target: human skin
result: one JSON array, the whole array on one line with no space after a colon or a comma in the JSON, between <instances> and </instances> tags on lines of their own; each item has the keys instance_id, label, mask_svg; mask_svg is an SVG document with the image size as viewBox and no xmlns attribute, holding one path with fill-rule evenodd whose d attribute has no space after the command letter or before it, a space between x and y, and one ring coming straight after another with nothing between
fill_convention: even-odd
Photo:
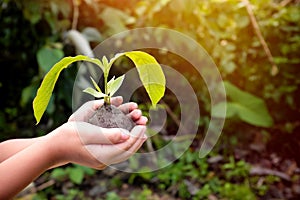
<instances>
[{"instance_id":1,"label":"human skin","mask_svg":"<svg viewBox=\"0 0 300 200\"><path fill-rule=\"evenodd\" d=\"M5 141L0 144L0 199L11 199L39 176L49 169L70 163L74 163L101 170L110 165L124 161L136 152L140 148L147 138L145 134L147 118L143 116L136 103L130 103L122 104L123 99L119 97L112 98L112 103L132 118L136 125L130 133L126 130L115 128L108 129L95 126L86 122L96 109L103 105L103 101L99 100L91 101L86 103L70 116L69 120L45 136L35 138L23 139L14 139Z\"/></svg>"}]
</instances>

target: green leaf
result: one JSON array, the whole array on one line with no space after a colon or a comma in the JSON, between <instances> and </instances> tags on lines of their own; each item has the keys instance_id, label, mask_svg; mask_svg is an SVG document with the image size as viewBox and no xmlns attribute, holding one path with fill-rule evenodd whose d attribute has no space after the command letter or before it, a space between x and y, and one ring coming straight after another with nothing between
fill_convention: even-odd
<instances>
[{"instance_id":1,"label":"green leaf","mask_svg":"<svg viewBox=\"0 0 300 200\"><path fill-rule=\"evenodd\" d=\"M114 82L115 78L115 76L113 76L113 78L107 83L108 87Z\"/></svg>"},{"instance_id":2,"label":"green leaf","mask_svg":"<svg viewBox=\"0 0 300 200\"><path fill-rule=\"evenodd\" d=\"M120 57L124 55L131 59L134 63L136 65L139 76L149 96L154 107L163 96L165 91L165 86L166 82L165 77L162 70L160 66L157 62L154 57L144 52L138 51L131 51L114 55L116 56L111 59L109 63L105 56L102 59L102 64L100 60L91 58L81 55L74 57L66 57L61 60L52 67L50 71L46 75L42 83L33 102L33 106L34 114L36 120L38 124L42 116L45 111L48 104L54 88L56 82L61 71L69 65L74 62L79 61L86 61L91 62L99 66L103 71L106 78L114 61ZM120 77L119 79L110 84L110 93L114 94L121 85L124 77ZM89 88L84 91L98 97L103 97L103 92L98 92L91 88ZM98 86L95 86L97 90ZM92 83L95 85L95 82Z\"/></svg>"},{"instance_id":3,"label":"green leaf","mask_svg":"<svg viewBox=\"0 0 300 200\"><path fill-rule=\"evenodd\" d=\"M102 98L106 96L104 93L96 91L95 89L89 87L84 90L82 91L89 94L97 98Z\"/></svg>"},{"instance_id":4,"label":"green leaf","mask_svg":"<svg viewBox=\"0 0 300 200\"><path fill-rule=\"evenodd\" d=\"M39 67L43 70L43 74L49 71L53 65L61 59L63 58L64 54L62 50L58 49L56 49L48 47L42 47L42 48L38 50L37 55L37 60Z\"/></svg>"},{"instance_id":5,"label":"green leaf","mask_svg":"<svg viewBox=\"0 0 300 200\"><path fill-rule=\"evenodd\" d=\"M96 83L92 77L90 77L94 86L97 90L98 92L102 93L101 89L100 88L97 83Z\"/></svg>"},{"instance_id":6,"label":"green leaf","mask_svg":"<svg viewBox=\"0 0 300 200\"><path fill-rule=\"evenodd\" d=\"M50 177L51 175L51 178L58 180L62 180L67 174L67 172L62 168L57 168L52 171Z\"/></svg>"},{"instance_id":7,"label":"green leaf","mask_svg":"<svg viewBox=\"0 0 300 200\"><path fill-rule=\"evenodd\" d=\"M114 76L108 83L108 92L110 96L113 96L115 93L121 86L125 77L125 75L123 75L121 76L116 79L114 79Z\"/></svg>"},{"instance_id":8,"label":"green leaf","mask_svg":"<svg viewBox=\"0 0 300 200\"><path fill-rule=\"evenodd\" d=\"M62 59L52 67L50 71L46 74L37 92L37 94L33 102L33 105L34 115L38 125L42 116L46 109L50 99L56 82L62 70L66 68L71 64L74 62L79 61L86 61L91 62L97 65L103 70L103 66L101 62L97 59L90 58L86 56L80 55L79 56L71 57L66 57Z\"/></svg>"},{"instance_id":9,"label":"green leaf","mask_svg":"<svg viewBox=\"0 0 300 200\"><path fill-rule=\"evenodd\" d=\"M37 85L35 84L31 84L33 85L30 85L26 87L22 90L21 101L20 100L20 104L23 108L29 101L31 102L34 97L34 94L37 89Z\"/></svg>"},{"instance_id":10,"label":"green leaf","mask_svg":"<svg viewBox=\"0 0 300 200\"><path fill-rule=\"evenodd\" d=\"M227 96L230 98L231 102L226 102L226 118L231 118L236 116L243 121L252 125L264 127L271 127L273 124L273 119L269 113L265 103L262 99L241 90L232 84L228 82L224 82L225 87ZM222 117L220 111L224 106L225 102L221 102L213 107L212 112L212 117Z\"/></svg>"},{"instance_id":11,"label":"green leaf","mask_svg":"<svg viewBox=\"0 0 300 200\"><path fill-rule=\"evenodd\" d=\"M102 61L104 67L103 68L104 77L105 75L107 77L109 73L110 67L111 69L112 64L110 64L105 56L103 56Z\"/></svg>"},{"instance_id":12,"label":"green leaf","mask_svg":"<svg viewBox=\"0 0 300 200\"><path fill-rule=\"evenodd\" d=\"M81 184L84 178L84 170L78 167L71 167L73 168L68 168L69 176L70 180L74 183L77 184Z\"/></svg>"},{"instance_id":13,"label":"green leaf","mask_svg":"<svg viewBox=\"0 0 300 200\"><path fill-rule=\"evenodd\" d=\"M156 105L159 101L164 95L166 82L164 74L161 67L158 63L154 57L147 53L140 51L132 51L128 52L120 53L116 54L110 61L107 71L108 73L113 64L118 58L122 56L126 56L133 61L133 62L137 68L138 73L141 81L145 88L149 96L153 106L155 107Z\"/></svg>"},{"instance_id":14,"label":"green leaf","mask_svg":"<svg viewBox=\"0 0 300 200\"><path fill-rule=\"evenodd\" d=\"M77 164L73 164L73 166L77 167L82 169L85 174L90 175L94 175L96 172L96 170L92 168L84 166Z\"/></svg>"},{"instance_id":15,"label":"green leaf","mask_svg":"<svg viewBox=\"0 0 300 200\"><path fill-rule=\"evenodd\" d=\"M166 82L165 77L160 65L158 63L154 57L147 53L139 51L132 51L130 52L125 52L124 55L131 59L137 68L138 73L142 83L144 86L149 96L153 106L155 106L164 95L165 91L165 86Z\"/></svg>"}]
</instances>

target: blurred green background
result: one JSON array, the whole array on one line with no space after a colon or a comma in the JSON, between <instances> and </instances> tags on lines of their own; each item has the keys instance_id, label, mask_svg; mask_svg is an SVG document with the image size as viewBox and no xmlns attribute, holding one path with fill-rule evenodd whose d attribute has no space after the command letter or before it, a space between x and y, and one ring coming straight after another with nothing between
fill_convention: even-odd
<instances>
[{"instance_id":1,"label":"blurred green background","mask_svg":"<svg viewBox=\"0 0 300 200\"><path fill-rule=\"evenodd\" d=\"M0 5L0 70L0 140L24 137L34 137L44 135L67 120L72 112L72 90L77 70L76 66L65 70L60 77L50 104L40 124L36 127L31 104L41 80L54 63L63 57L76 55L76 46L65 37L68 30L75 29L82 33L88 39L91 49L108 37L126 30L145 27L161 27L176 30L192 38L202 45L215 62L227 86L228 107L225 125L218 143L206 158L199 159L198 151L211 116L210 99L206 86L190 68L188 62L171 53L149 50L160 62L165 63L181 72L189 81L196 93L201 111L197 136L186 153L170 166L156 172L148 173L128 174L120 172L97 171L76 165L70 165L48 171L33 183L32 189L19 196L20 199L201 199L300 199L300 87L300 0L253 0L249 1L225 0L200 1L196 0L125 0L121 1L105 0L49 0L45 1L33 0L1 0ZM165 132L150 139L143 149L163 147L168 141L167 137L176 134L176 118L180 118L180 110L172 93L167 93L163 100L170 108ZM149 101L143 91L138 91L133 100L138 102L147 115ZM114 68L114 73L124 73L132 66L124 61ZM247 107L250 101L260 101L256 107Z\"/></svg>"}]
</instances>

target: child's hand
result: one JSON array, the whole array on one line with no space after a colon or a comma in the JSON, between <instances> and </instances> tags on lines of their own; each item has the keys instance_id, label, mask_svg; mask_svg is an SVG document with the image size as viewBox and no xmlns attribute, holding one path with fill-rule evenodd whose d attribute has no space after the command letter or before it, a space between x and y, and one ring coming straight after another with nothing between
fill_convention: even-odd
<instances>
[{"instance_id":1,"label":"child's hand","mask_svg":"<svg viewBox=\"0 0 300 200\"><path fill-rule=\"evenodd\" d=\"M137 104L133 103L128 103L121 105L123 98L117 97L112 99L112 104L119 107L123 112L127 113L137 124L130 133L126 130L117 128L112 128L108 129L95 126L86 122L88 118L92 116L95 111L98 107L104 105L102 100L91 101L86 103L82 106L70 117L68 122L56 129L48 135L48 137L54 145L55 159L55 166L71 162L87 166L98 169L103 169L108 165L118 163L126 160L140 148L147 138L145 134L147 118L142 115L141 111L137 108Z\"/></svg>"},{"instance_id":2,"label":"child's hand","mask_svg":"<svg viewBox=\"0 0 300 200\"><path fill-rule=\"evenodd\" d=\"M88 102L78 109L70 118L68 122L57 128L47 135L37 138L12 140L1 143L0 148L1 155L0 158L0 199L9 199L18 193L30 183L44 172L50 168L56 167L68 163L75 163L98 169L102 169L111 164L114 164L126 160L138 150L147 138L145 134L147 118L143 116L135 103L130 103L122 104L122 97L112 98L112 104L116 105L131 117L137 124L130 133L125 130L117 128L108 129L99 127L86 122L87 120L99 106L103 105L103 101L92 101Z\"/></svg>"}]
</instances>

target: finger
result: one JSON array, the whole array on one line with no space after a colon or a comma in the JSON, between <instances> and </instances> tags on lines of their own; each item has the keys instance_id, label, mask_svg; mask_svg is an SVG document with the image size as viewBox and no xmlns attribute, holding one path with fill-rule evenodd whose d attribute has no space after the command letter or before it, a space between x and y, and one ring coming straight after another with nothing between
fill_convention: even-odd
<instances>
[{"instance_id":1,"label":"finger","mask_svg":"<svg viewBox=\"0 0 300 200\"><path fill-rule=\"evenodd\" d=\"M79 108L69 117L68 121L85 121L91 117L97 109L103 105L104 101L102 100L93 100L85 103Z\"/></svg>"},{"instance_id":2,"label":"finger","mask_svg":"<svg viewBox=\"0 0 300 200\"><path fill-rule=\"evenodd\" d=\"M142 138L143 140L144 138L144 134L146 130L146 127L144 126L135 126L130 133L130 138L125 142L121 144L124 147L122 148L121 146L121 150L122 149L126 151L132 147L138 140Z\"/></svg>"},{"instance_id":3,"label":"finger","mask_svg":"<svg viewBox=\"0 0 300 200\"><path fill-rule=\"evenodd\" d=\"M93 115L96 110L104 104L104 100L102 99L100 100L95 100L89 101L85 103L75 112L70 116L68 121L87 121ZM116 97L111 98L111 103L116 106L122 105L123 99L121 96L118 96Z\"/></svg>"},{"instance_id":4,"label":"finger","mask_svg":"<svg viewBox=\"0 0 300 200\"><path fill-rule=\"evenodd\" d=\"M126 160L131 157L134 153L136 153L139 148L141 147L144 142L144 140L140 139L134 144L138 147L133 147L134 149L135 150L131 149L127 150L122 152L122 153L117 155L111 163L112 164L114 164L122 162Z\"/></svg>"},{"instance_id":5,"label":"finger","mask_svg":"<svg viewBox=\"0 0 300 200\"><path fill-rule=\"evenodd\" d=\"M102 128L88 123L82 122L81 123L77 122L78 123L74 123L74 127L75 127L80 138L83 144L87 145L92 144L115 144L126 141L130 136L129 137L129 132L125 130L117 128Z\"/></svg>"},{"instance_id":6,"label":"finger","mask_svg":"<svg viewBox=\"0 0 300 200\"><path fill-rule=\"evenodd\" d=\"M103 106L104 102L104 100L102 99L100 100L94 100L86 103L87 108L90 107L91 107L93 111L95 111L102 106Z\"/></svg>"},{"instance_id":7,"label":"finger","mask_svg":"<svg viewBox=\"0 0 300 200\"><path fill-rule=\"evenodd\" d=\"M147 137L144 133L143 136L138 139L128 150L124 151L120 154L119 154L115 157L113 165L115 163L121 162L127 159L139 150L144 143L146 141Z\"/></svg>"},{"instance_id":8,"label":"finger","mask_svg":"<svg viewBox=\"0 0 300 200\"><path fill-rule=\"evenodd\" d=\"M121 143L129 139L130 137L129 131L125 130L126 129L116 128L101 128L104 130L104 134L106 138L110 141L110 144L116 144Z\"/></svg>"},{"instance_id":9,"label":"finger","mask_svg":"<svg viewBox=\"0 0 300 200\"><path fill-rule=\"evenodd\" d=\"M126 115L129 117L134 121L138 120L142 115L142 114L141 110L137 109L136 109L132 111L128 114Z\"/></svg>"},{"instance_id":10,"label":"finger","mask_svg":"<svg viewBox=\"0 0 300 200\"><path fill-rule=\"evenodd\" d=\"M134 122L138 125L146 125L148 121L148 118L144 116L142 116L137 120Z\"/></svg>"},{"instance_id":11,"label":"finger","mask_svg":"<svg viewBox=\"0 0 300 200\"><path fill-rule=\"evenodd\" d=\"M116 149L115 151L116 155L118 155L126 151L134 145L137 140L143 136L146 128L144 127L146 126L135 126L129 134L130 138L125 141L125 142L115 145Z\"/></svg>"},{"instance_id":12,"label":"finger","mask_svg":"<svg viewBox=\"0 0 300 200\"><path fill-rule=\"evenodd\" d=\"M112 97L111 100L111 104L117 107L119 107L123 102L123 97L122 96L118 96L116 97Z\"/></svg>"},{"instance_id":13,"label":"finger","mask_svg":"<svg viewBox=\"0 0 300 200\"><path fill-rule=\"evenodd\" d=\"M136 151L137 148L141 146L145 139L144 135L146 128L145 126L137 126L133 128L133 129L130 133L130 138L126 141L125 142L113 145L87 145L87 150L100 162L106 165L115 164L113 163L118 163L125 160ZM131 148L130 152L127 150Z\"/></svg>"},{"instance_id":14,"label":"finger","mask_svg":"<svg viewBox=\"0 0 300 200\"><path fill-rule=\"evenodd\" d=\"M126 116L128 116L138 125L146 125L147 121L148 123L148 118L144 116L142 116L142 111L138 109L133 110L131 113L130 113Z\"/></svg>"},{"instance_id":15,"label":"finger","mask_svg":"<svg viewBox=\"0 0 300 200\"><path fill-rule=\"evenodd\" d=\"M85 110L83 109L87 109L91 108L94 112L96 110L104 104L104 100L102 99L100 100L92 100L87 102L82 105L84 106L82 106L78 109Z\"/></svg>"},{"instance_id":16,"label":"finger","mask_svg":"<svg viewBox=\"0 0 300 200\"><path fill-rule=\"evenodd\" d=\"M138 151L143 144L147 139L147 136L143 133L141 137L139 138L138 139L127 151L128 153L132 154Z\"/></svg>"},{"instance_id":17,"label":"finger","mask_svg":"<svg viewBox=\"0 0 300 200\"><path fill-rule=\"evenodd\" d=\"M136 103L132 102L127 102L129 103L125 103L121 105L118 107L123 113L128 114L132 111L138 108L138 105Z\"/></svg>"},{"instance_id":18,"label":"finger","mask_svg":"<svg viewBox=\"0 0 300 200\"><path fill-rule=\"evenodd\" d=\"M104 104L104 100L102 99L100 100L96 100L90 101L86 103L85 102L86 106L88 106L92 107L94 111L96 110ZM118 107L118 106L122 104L123 100L123 97L121 96L115 96L117 97L112 97L111 100L111 104L112 104Z\"/></svg>"}]
</instances>

